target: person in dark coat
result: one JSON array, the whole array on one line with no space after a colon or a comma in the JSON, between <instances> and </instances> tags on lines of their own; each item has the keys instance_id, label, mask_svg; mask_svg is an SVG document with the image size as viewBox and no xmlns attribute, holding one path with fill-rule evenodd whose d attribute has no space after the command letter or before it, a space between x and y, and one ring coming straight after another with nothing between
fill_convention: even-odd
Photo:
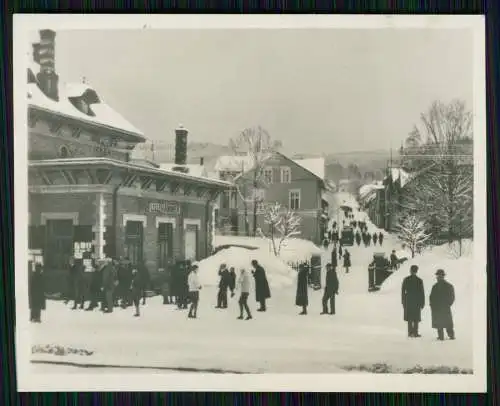
<instances>
[{"instance_id":1,"label":"person in dark coat","mask_svg":"<svg viewBox=\"0 0 500 406\"><path fill-rule=\"evenodd\" d=\"M337 248L334 246L332 250L331 257L331 262L332 266L336 268L338 264L337 253Z\"/></svg>"},{"instance_id":2,"label":"person in dark coat","mask_svg":"<svg viewBox=\"0 0 500 406\"><path fill-rule=\"evenodd\" d=\"M384 237L384 234L381 232L379 232L379 236L378 237L380 245L382 245Z\"/></svg>"},{"instance_id":3,"label":"person in dark coat","mask_svg":"<svg viewBox=\"0 0 500 406\"><path fill-rule=\"evenodd\" d=\"M255 281L256 301L260 303L260 308L256 311L266 311L266 300L271 297L270 289L264 268L256 260L252 260L251 264L254 269L252 273L254 277Z\"/></svg>"},{"instance_id":4,"label":"person in dark coat","mask_svg":"<svg viewBox=\"0 0 500 406\"><path fill-rule=\"evenodd\" d=\"M168 263L164 271L161 276L161 291L163 298L163 304L165 305L173 303L174 299L172 298L174 297L172 287L172 264Z\"/></svg>"},{"instance_id":5,"label":"person in dark coat","mask_svg":"<svg viewBox=\"0 0 500 406\"><path fill-rule=\"evenodd\" d=\"M342 248L342 244L339 244L338 255L339 253L339 259L342 258L343 251Z\"/></svg>"},{"instance_id":6,"label":"person in dark coat","mask_svg":"<svg viewBox=\"0 0 500 406\"><path fill-rule=\"evenodd\" d=\"M360 246L361 242L361 235L359 231L359 229L356 233L355 237L357 245Z\"/></svg>"},{"instance_id":7,"label":"person in dark coat","mask_svg":"<svg viewBox=\"0 0 500 406\"><path fill-rule=\"evenodd\" d=\"M138 269L132 269L132 276L130 288L130 297L135 309L134 317L140 317L140 307L141 299L143 295L143 291L145 290L145 278Z\"/></svg>"},{"instance_id":8,"label":"person in dark coat","mask_svg":"<svg viewBox=\"0 0 500 406\"><path fill-rule=\"evenodd\" d=\"M122 260L118 270L118 287L119 293L118 295L121 301L121 307L124 308L128 307L131 304L130 289L132 278L132 272L133 268L131 263L128 257L126 257Z\"/></svg>"},{"instance_id":9,"label":"person in dark coat","mask_svg":"<svg viewBox=\"0 0 500 406\"><path fill-rule=\"evenodd\" d=\"M324 294L322 300L322 310L321 314L328 314L335 315L335 295L338 294L339 284L338 277L336 272L336 268L329 263L326 267L327 271L326 273ZM330 311L328 311L328 302L330 302Z\"/></svg>"},{"instance_id":10,"label":"person in dark coat","mask_svg":"<svg viewBox=\"0 0 500 406\"><path fill-rule=\"evenodd\" d=\"M299 266L297 280L297 286L296 299L295 304L302 307L302 311L300 315L307 315L308 297L308 268L306 268L305 264L300 264Z\"/></svg>"},{"instance_id":11,"label":"person in dark coat","mask_svg":"<svg viewBox=\"0 0 500 406\"><path fill-rule=\"evenodd\" d=\"M329 230L328 233L328 241L331 242L332 242L332 230Z\"/></svg>"},{"instance_id":12,"label":"person in dark coat","mask_svg":"<svg viewBox=\"0 0 500 406\"><path fill-rule=\"evenodd\" d=\"M346 271L346 273L349 273L349 269L351 266L351 257L349 252L346 248L343 257L343 265Z\"/></svg>"},{"instance_id":13,"label":"person in dark coat","mask_svg":"<svg viewBox=\"0 0 500 406\"><path fill-rule=\"evenodd\" d=\"M45 310L46 306L45 291L45 284L42 265L40 263L36 263L33 271L30 272L28 282L28 290L30 313L30 321L36 323L41 323L41 311Z\"/></svg>"},{"instance_id":14,"label":"person in dark coat","mask_svg":"<svg viewBox=\"0 0 500 406\"><path fill-rule=\"evenodd\" d=\"M111 260L106 260L102 266L102 280L103 302L103 309L105 313L109 313L113 312L114 304L114 293L117 283L117 271L114 265Z\"/></svg>"},{"instance_id":15,"label":"person in dark coat","mask_svg":"<svg viewBox=\"0 0 500 406\"><path fill-rule=\"evenodd\" d=\"M431 309L432 321L432 327L438 330L438 340L444 340L444 331L445 329L450 340L455 340L455 335L451 307L455 300L455 294L453 285L445 280L445 274L444 270L440 269L436 272L437 281L432 288L429 301Z\"/></svg>"},{"instance_id":16,"label":"person in dark coat","mask_svg":"<svg viewBox=\"0 0 500 406\"><path fill-rule=\"evenodd\" d=\"M137 270L139 274L139 278L141 279L140 286L142 286L141 296L142 300L142 305L146 305L146 299L147 289L150 288L151 284L151 277L148 268L143 260L137 265Z\"/></svg>"},{"instance_id":17,"label":"person in dark coat","mask_svg":"<svg viewBox=\"0 0 500 406\"><path fill-rule=\"evenodd\" d=\"M234 267L230 267L229 272L229 289L231 293L231 298L234 297L235 293L236 285L236 274L235 269Z\"/></svg>"},{"instance_id":18,"label":"person in dark coat","mask_svg":"<svg viewBox=\"0 0 500 406\"><path fill-rule=\"evenodd\" d=\"M85 281L84 280L84 269L83 264L81 259L76 259L73 268L73 281L74 287L73 285L74 303L72 309L74 310L78 308L83 309L84 305L85 294L84 285Z\"/></svg>"},{"instance_id":19,"label":"person in dark coat","mask_svg":"<svg viewBox=\"0 0 500 406\"><path fill-rule=\"evenodd\" d=\"M67 286L65 294L65 299L64 304L68 304L70 300L74 300L76 299L75 294L75 282L74 284L75 276L75 259L74 257L70 257L68 261L68 269L67 282Z\"/></svg>"},{"instance_id":20,"label":"person in dark coat","mask_svg":"<svg viewBox=\"0 0 500 406\"><path fill-rule=\"evenodd\" d=\"M373 244L376 245L378 238L378 236L376 232L374 232L372 238L373 240Z\"/></svg>"},{"instance_id":21,"label":"person in dark coat","mask_svg":"<svg viewBox=\"0 0 500 406\"><path fill-rule=\"evenodd\" d=\"M421 311L425 304L425 298L424 287L422 279L417 276L418 268L417 264L410 267L410 275L404 278L402 285L401 296L402 294L402 303L404 311L404 319L408 325L408 337L420 337L418 330L419 323L421 320Z\"/></svg>"},{"instance_id":22,"label":"person in dark coat","mask_svg":"<svg viewBox=\"0 0 500 406\"><path fill-rule=\"evenodd\" d=\"M89 306L84 310L89 311L95 310L94 309L99 306L99 302L101 302L101 309L104 309L104 303L102 300L102 271L103 263L99 262L94 268L93 272L90 272L91 276L90 286L89 291L90 301Z\"/></svg>"},{"instance_id":23,"label":"person in dark coat","mask_svg":"<svg viewBox=\"0 0 500 406\"><path fill-rule=\"evenodd\" d=\"M221 265L218 273L220 278L219 283L219 288L217 298L217 304L216 308L220 309L224 309L228 307L228 299L227 295L230 284L230 275L225 263Z\"/></svg>"},{"instance_id":24,"label":"person in dark coat","mask_svg":"<svg viewBox=\"0 0 500 406\"><path fill-rule=\"evenodd\" d=\"M392 270L394 270L398 268L398 258L396 254L395 250L393 250L390 256L390 266Z\"/></svg>"}]
</instances>

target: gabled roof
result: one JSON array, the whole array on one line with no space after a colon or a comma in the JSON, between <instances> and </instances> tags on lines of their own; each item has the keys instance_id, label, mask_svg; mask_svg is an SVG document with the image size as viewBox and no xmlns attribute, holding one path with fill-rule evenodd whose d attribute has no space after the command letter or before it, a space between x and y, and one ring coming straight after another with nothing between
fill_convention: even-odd
<instances>
[{"instance_id":1,"label":"gabled roof","mask_svg":"<svg viewBox=\"0 0 500 406\"><path fill-rule=\"evenodd\" d=\"M319 178L323 180L325 179L325 160L322 156L317 158L295 159L292 161L317 176Z\"/></svg>"},{"instance_id":2,"label":"gabled roof","mask_svg":"<svg viewBox=\"0 0 500 406\"><path fill-rule=\"evenodd\" d=\"M32 82L28 84L28 91L27 100L29 107L52 113L61 116L66 117L100 127L107 127L132 136L139 141L145 141L143 133L129 122L106 103L102 98L90 85L81 83L60 83L58 91L59 95L59 101L52 100L43 93L37 82ZM68 98L85 97L86 93L94 95L88 100L100 102L88 104L95 116L90 116L78 110L71 102ZM32 64L28 69L28 76L35 79L39 69L37 64Z\"/></svg>"}]
</instances>

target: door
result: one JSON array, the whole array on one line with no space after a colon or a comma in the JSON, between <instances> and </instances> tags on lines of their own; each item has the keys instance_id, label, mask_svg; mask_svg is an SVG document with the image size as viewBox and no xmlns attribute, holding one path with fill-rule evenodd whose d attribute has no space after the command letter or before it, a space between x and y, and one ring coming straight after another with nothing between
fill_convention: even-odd
<instances>
[{"instance_id":1,"label":"door","mask_svg":"<svg viewBox=\"0 0 500 406\"><path fill-rule=\"evenodd\" d=\"M195 225L187 225L185 232L185 259L194 261L198 259L198 227Z\"/></svg>"},{"instance_id":2,"label":"door","mask_svg":"<svg viewBox=\"0 0 500 406\"><path fill-rule=\"evenodd\" d=\"M45 269L48 271L57 269L58 271L66 268L69 262L69 258L73 255L73 221L69 219L65 219L63 220L47 220L46 227L46 235L44 255L44 259Z\"/></svg>"},{"instance_id":3,"label":"door","mask_svg":"<svg viewBox=\"0 0 500 406\"><path fill-rule=\"evenodd\" d=\"M172 259L173 255L173 228L172 224L168 223L160 223L158 227L158 238L157 242L158 246L158 252L157 265L159 269L166 269L170 259Z\"/></svg>"},{"instance_id":4,"label":"door","mask_svg":"<svg viewBox=\"0 0 500 406\"><path fill-rule=\"evenodd\" d=\"M127 221L126 225L125 236L125 256L130 260L133 265L137 265L142 262L143 258L143 223L139 221Z\"/></svg>"}]
</instances>

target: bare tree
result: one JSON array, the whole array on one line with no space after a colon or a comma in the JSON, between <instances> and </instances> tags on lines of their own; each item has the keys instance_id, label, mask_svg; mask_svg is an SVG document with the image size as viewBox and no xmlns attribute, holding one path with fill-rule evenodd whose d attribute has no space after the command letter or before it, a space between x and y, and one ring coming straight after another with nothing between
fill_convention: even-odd
<instances>
[{"instance_id":1,"label":"bare tree","mask_svg":"<svg viewBox=\"0 0 500 406\"><path fill-rule=\"evenodd\" d=\"M255 128L248 128L244 130L234 139L229 142L234 151L239 153L243 152L249 158L251 170L247 173L244 172L249 168L245 168L240 176L236 179L237 187L240 198L243 202L245 215L247 219L248 207L249 202L252 207L253 224L252 225L252 235L255 236L258 228L257 221L259 207L263 199L256 191L267 186L264 174L265 162L271 155L275 145L267 131L260 126Z\"/></svg>"},{"instance_id":2,"label":"bare tree","mask_svg":"<svg viewBox=\"0 0 500 406\"><path fill-rule=\"evenodd\" d=\"M456 100L447 105L439 102L434 102L427 113L421 115L421 128L415 125L406 141L406 147L403 158L407 166L418 174L409 184L406 193L405 208L433 227L433 233L438 234L445 230L448 242L456 241L472 235L473 172L472 149L472 113L466 109L465 103Z\"/></svg>"},{"instance_id":3,"label":"bare tree","mask_svg":"<svg viewBox=\"0 0 500 406\"><path fill-rule=\"evenodd\" d=\"M414 215L409 215L400 221L397 227L397 232L398 238L410 249L413 259L415 254L421 250L425 245L426 241L430 238L430 234L426 234L426 226L424 222Z\"/></svg>"},{"instance_id":4,"label":"bare tree","mask_svg":"<svg viewBox=\"0 0 500 406\"><path fill-rule=\"evenodd\" d=\"M286 240L296 235L300 235L300 230L301 218L293 211L287 208L283 208L278 202L265 208L264 221L269 226L269 235L265 235L261 228L259 231L260 235L269 239L271 242L273 250L275 256L279 256L282 247Z\"/></svg>"}]
</instances>

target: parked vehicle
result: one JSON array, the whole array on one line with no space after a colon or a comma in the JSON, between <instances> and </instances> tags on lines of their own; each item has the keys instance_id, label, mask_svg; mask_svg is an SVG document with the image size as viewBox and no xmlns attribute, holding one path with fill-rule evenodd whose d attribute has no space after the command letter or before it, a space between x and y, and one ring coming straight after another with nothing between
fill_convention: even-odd
<instances>
[{"instance_id":1,"label":"parked vehicle","mask_svg":"<svg viewBox=\"0 0 500 406\"><path fill-rule=\"evenodd\" d=\"M346 226L342 229L340 242L342 246L353 246L354 244L354 232L353 228L349 226Z\"/></svg>"}]
</instances>

